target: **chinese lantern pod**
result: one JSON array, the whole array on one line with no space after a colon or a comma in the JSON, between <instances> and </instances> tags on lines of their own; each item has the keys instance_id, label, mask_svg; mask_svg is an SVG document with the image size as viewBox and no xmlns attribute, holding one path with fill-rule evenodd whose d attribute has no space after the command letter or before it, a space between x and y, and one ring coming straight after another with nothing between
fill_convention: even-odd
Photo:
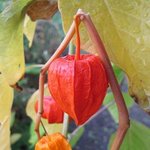
<instances>
[{"instance_id":1,"label":"chinese lantern pod","mask_svg":"<svg viewBox=\"0 0 150 150\"><path fill-rule=\"evenodd\" d=\"M63 116L64 112L62 111L60 107L52 97L48 96L47 97L45 96L43 101L43 105L44 111L42 115L42 118L48 119L48 122L51 123L62 123L63 121ZM37 113L38 107L38 100L35 105L35 110Z\"/></svg>"},{"instance_id":2,"label":"chinese lantern pod","mask_svg":"<svg viewBox=\"0 0 150 150\"><path fill-rule=\"evenodd\" d=\"M99 109L102 104L104 98L106 94L108 83L104 67L103 66L99 57L98 56L87 54L89 55L80 55L80 59L78 60L74 60L74 56L73 55L69 55L54 60L51 64L48 71L48 86L54 100L58 103L62 110L70 115L75 121L77 125L83 124L85 122Z\"/></svg>"},{"instance_id":3,"label":"chinese lantern pod","mask_svg":"<svg viewBox=\"0 0 150 150\"><path fill-rule=\"evenodd\" d=\"M51 135L45 136L43 136L38 142L35 146L35 150L71 150L71 147L67 140L66 140L64 136L59 133L56 133Z\"/></svg>"}]
</instances>

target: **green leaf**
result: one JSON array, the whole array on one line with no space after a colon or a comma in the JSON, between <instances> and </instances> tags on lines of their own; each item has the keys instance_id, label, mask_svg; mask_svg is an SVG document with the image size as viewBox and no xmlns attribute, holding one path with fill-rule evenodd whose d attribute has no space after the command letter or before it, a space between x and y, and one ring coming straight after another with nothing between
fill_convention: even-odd
<instances>
[{"instance_id":1,"label":"green leaf","mask_svg":"<svg viewBox=\"0 0 150 150\"><path fill-rule=\"evenodd\" d=\"M113 64L113 69L118 82L118 83L122 83L120 82L122 81L124 77L124 73L123 72L120 68Z\"/></svg>"},{"instance_id":2,"label":"green leaf","mask_svg":"<svg viewBox=\"0 0 150 150\"><path fill-rule=\"evenodd\" d=\"M27 64L26 67L26 73L29 74L35 74L36 75L40 73L41 67L44 65L40 64L34 64L36 65L32 64Z\"/></svg>"},{"instance_id":3,"label":"green leaf","mask_svg":"<svg viewBox=\"0 0 150 150\"><path fill-rule=\"evenodd\" d=\"M37 136L34 130L35 125L33 121L32 122L30 126L30 137L29 142L32 146L36 144L35 143L37 142ZM44 132L40 127L40 134L43 135L44 133Z\"/></svg>"},{"instance_id":4,"label":"green leaf","mask_svg":"<svg viewBox=\"0 0 150 150\"><path fill-rule=\"evenodd\" d=\"M15 115L16 113L15 112L11 112L11 116L10 127L12 127L15 121Z\"/></svg>"},{"instance_id":5,"label":"green leaf","mask_svg":"<svg viewBox=\"0 0 150 150\"><path fill-rule=\"evenodd\" d=\"M92 20L101 37L110 58L113 63L118 66L125 72L128 77L129 81L129 91L131 95L136 97L138 104L142 106L145 110L150 111L150 105L149 101L150 97L150 76L149 78L150 70L149 68L150 64L150 19L150 1L148 0L92 0L94 1L88 0L59 0L59 9L62 15L63 25L65 32L67 32L73 20L73 17L76 13L79 8L86 12L90 14ZM81 43L81 48L91 53L96 53L95 49L91 41L88 36L85 26L84 27L82 23L80 27Z\"/></svg>"},{"instance_id":6,"label":"green leaf","mask_svg":"<svg viewBox=\"0 0 150 150\"><path fill-rule=\"evenodd\" d=\"M7 0L3 1L5 0L0 0L0 14L6 6L10 3L10 0Z\"/></svg>"},{"instance_id":7,"label":"green leaf","mask_svg":"<svg viewBox=\"0 0 150 150\"><path fill-rule=\"evenodd\" d=\"M118 123L118 112L117 107L115 101L114 104L109 107L108 109L115 122ZM132 106L134 103L133 99L132 99L128 93L122 93L127 107L129 108L132 107ZM106 105L109 104L109 103L114 101L113 93L112 92L108 92L110 93L107 93L106 98L105 96L104 103L102 104Z\"/></svg>"},{"instance_id":8,"label":"green leaf","mask_svg":"<svg viewBox=\"0 0 150 150\"><path fill-rule=\"evenodd\" d=\"M31 20L26 14L24 25L24 33L28 39L29 41L29 47L31 47L34 35L35 31L36 23L31 21Z\"/></svg>"},{"instance_id":9,"label":"green leaf","mask_svg":"<svg viewBox=\"0 0 150 150\"><path fill-rule=\"evenodd\" d=\"M72 138L71 137L70 143L72 147L73 148L80 139L83 134L85 130L84 126L83 128L82 126L75 134Z\"/></svg>"},{"instance_id":10,"label":"green leaf","mask_svg":"<svg viewBox=\"0 0 150 150\"><path fill-rule=\"evenodd\" d=\"M15 133L11 135L11 144L13 144L17 142L21 137L21 134L19 133Z\"/></svg>"},{"instance_id":11,"label":"green leaf","mask_svg":"<svg viewBox=\"0 0 150 150\"><path fill-rule=\"evenodd\" d=\"M27 75L28 74L38 75L39 74L41 69L39 68L33 68L31 69L26 71Z\"/></svg>"},{"instance_id":12,"label":"green leaf","mask_svg":"<svg viewBox=\"0 0 150 150\"><path fill-rule=\"evenodd\" d=\"M129 129L121 146L120 150L149 150L150 148L150 128L149 128L142 124L135 121L131 120L131 125ZM110 150L110 146L114 138L115 134L113 134L110 139L109 146L109 148Z\"/></svg>"}]
</instances>

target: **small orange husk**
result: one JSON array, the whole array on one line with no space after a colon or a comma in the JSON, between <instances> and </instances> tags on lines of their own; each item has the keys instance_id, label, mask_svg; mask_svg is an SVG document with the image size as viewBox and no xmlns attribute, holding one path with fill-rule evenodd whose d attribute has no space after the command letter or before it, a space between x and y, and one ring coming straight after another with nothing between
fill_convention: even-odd
<instances>
[{"instance_id":1,"label":"small orange husk","mask_svg":"<svg viewBox=\"0 0 150 150\"><path fill-rule=\"evenodd\" d=\"M64 136L59 133L55 133L51 135L44 136L39 140L35 146L35 150L72 150L71 146L70 145Z\"/></svg>"}]
</instances>

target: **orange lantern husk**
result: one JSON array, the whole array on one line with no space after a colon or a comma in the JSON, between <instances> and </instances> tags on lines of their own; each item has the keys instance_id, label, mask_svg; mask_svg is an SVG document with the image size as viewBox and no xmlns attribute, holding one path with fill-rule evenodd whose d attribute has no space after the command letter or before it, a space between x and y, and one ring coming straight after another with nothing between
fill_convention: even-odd
<instances>
[{"instance_id":1,"label":"orange lantern husk","mask_svg":"<svg viewBox=\"0 0 150 150\"><path fill-rule=\"evenodd\" d=\"M98 56L87 54L89 55L82 55L80 56L80 60L74 60L74 56L68 55L64 57L54 60L50 66L48 72L48 86L52 96L57 103L59 103L59 105L63 111L69 114L75 121L77 125L83 124L86 121L99 109L102 104L105 95L107 90L108 84L107 78L106 75L105 70Z\"/></svg>"},{"instance_id":2,"label":"orange lantern husk","mask_svg":"<svg viewBox=\"0 0 150 150\"><path fill-rule=\"evenodd\" d=\"M53 61L49 67L48 74L48 86L51 94L54 99L59 105L63 111L69 114L75 121L77 125L80 125L86 122L100 107L101 106L107 91L108 83L107 77L106 74L105 69L99 57L91 54L84 55L80 55L80 39L78 25L79 24L77 16L75 16L76 30L77 37L76 44L76 52L75 56L73 55L68 55L64 57L58 58Z\"/></svg>"},{"instance_id":3,"label":"orange lantern husk","mask_svg":"<svg viewBox=\"0 0 150 150\"><path fill-rule=\"evenodd\" d=\"M71 146L70 145L64 136L59 133L55 133L55 134L44 136L39 140L35 146L35 150L71 150Z\"/></svg>"},{"instance_id":4,"label":"orange lantern husk","mask_svg":"<svg viewBox=\"0 0 150 150\"><path fill-rule=\"evenodd\" d=\"M48 123L62 123L63 121L63 117L64 113L61 109L60 107L56 102L51 96L44 96L43 101L43 111L44 111L42 115L42 118L44 118L48 120ZM35 106L35 110L37 113L38 107L38 101L36 101Z\"/></svg>"}]
</instances>

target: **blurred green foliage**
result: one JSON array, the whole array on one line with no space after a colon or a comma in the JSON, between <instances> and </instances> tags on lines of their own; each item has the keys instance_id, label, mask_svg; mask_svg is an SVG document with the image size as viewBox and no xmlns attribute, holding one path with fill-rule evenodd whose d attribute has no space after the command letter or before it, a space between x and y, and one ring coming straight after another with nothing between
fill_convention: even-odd
<instances>
[{"instance_id":1,"label":"blurred green foliage","mask_svg":"<svg viewBox=\"0 0 150 150\"><path fill-rule=\"evenodd\" d=\"M0 12L2 12L2 10L12 1L10 0L0 0Z\"/></svg>"},{"instance_id":2,"label":"blurred green foliage","mask_svg":"<svg viewBox=\"0 0 150 150\"><path fill-rule=\"evenodd\" d=\"M121 146L120 150L131 150L129 149L134 150L149 150L150 148L149 142L150 140L150 129L144 125L140 123L139 123L136 121L132 120L131 123L130 127L124 140L122 145ZM111 137L109 145L109 149L110 147L110 146L114 138L115 134L114 133Z\"/></svg>"},{"instance_id":3,"label":"blurred green foliage","mask_svg":"<svg viewBox=\"0 0 150 150\"><path fill-rule=\"evenodd\" d=\"M80 139L83 134L85 130L84 126L80 128L79 127L79 131L78 129L76 133L75 131L75 133L69 142L70 142L71 146L74 147L75 147L75 146Z\"/></svg>"}]
</instances>

